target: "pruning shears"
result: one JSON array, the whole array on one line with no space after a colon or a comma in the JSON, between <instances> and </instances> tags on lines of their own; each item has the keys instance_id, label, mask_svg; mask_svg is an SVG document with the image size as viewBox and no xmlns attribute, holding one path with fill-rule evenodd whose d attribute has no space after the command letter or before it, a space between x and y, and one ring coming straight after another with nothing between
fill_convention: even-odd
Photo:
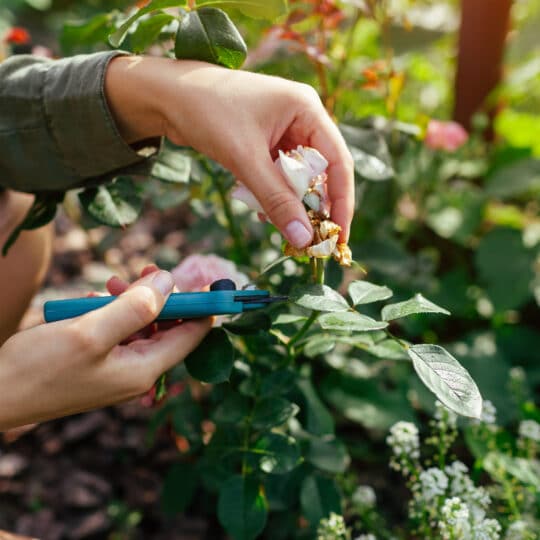
<instances>
[{"instance_id":1,"label":"pruning shears","mask_svg":"<svg viewBox=\"0 0 540 540\"><path fill-rule=\"evenodd\" d=\"M216 315L233 315L264 308L269 304L288 300L287 296L271 296L269 292L264 290L237 290L234 282L228 279L223 279L213 283L208 292L181 293L171 293L163 309L156 320L160 321L199 318ZM49 301L44 304L44 317L46 322L53 322L77 317L105 306L115 300L117 296L105 296Z\"/></svg>"}]
</instances>

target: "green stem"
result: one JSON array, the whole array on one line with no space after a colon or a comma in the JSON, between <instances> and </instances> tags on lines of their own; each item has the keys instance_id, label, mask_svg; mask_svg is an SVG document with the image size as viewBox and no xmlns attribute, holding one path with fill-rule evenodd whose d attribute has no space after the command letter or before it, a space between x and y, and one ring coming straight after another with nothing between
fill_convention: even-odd
<instances>
[{"instance_id":1,"label":"green stem","mask_svg":"<svg viewBox=\"0 0 540 540\"><path fill-rule=\"evenodd\" d=\"M217 175L214 179L215 183L223 208L226 218L228 230L233 240L234 248L234 254L233 258L236 263L241 263L249 260L248 254L241 234L234 217L227 192L222 175Z\"/></svg>"},{"instance_id":2,"label":"green stem","mask_svg":"<svg viewBox=\"0 0 540 540\"><path fill-rule=\"evenodd\" d=\"M300 341L305 335L317 319L320 313L319 311L313 311L308 319L300 329L290 340L287 345L287 351L289 358L293 357L293 346ZM310 261L312 271L313 279L316 284L323 285L325 276L325 261L322 259L312 258Z\"/></svg>"}]
</instances>

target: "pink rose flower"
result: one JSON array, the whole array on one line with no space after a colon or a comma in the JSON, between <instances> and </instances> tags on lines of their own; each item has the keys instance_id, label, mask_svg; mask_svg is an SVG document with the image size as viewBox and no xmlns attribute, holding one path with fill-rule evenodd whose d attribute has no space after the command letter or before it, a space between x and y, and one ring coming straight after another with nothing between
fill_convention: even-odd
<instances>
[{"instance_id":1,"label":"pink rose flower","mask_svg":"<svg viewBox=\"0 0 540 540\"><path fill-rule=\"evenodd\" d=\"M248 277L244 274L238 271L235 264L227 260L215 255L196 255L189 256L185 259L171 272L177 287L182 292L192 292L199 291L206 286L210 285L215 281L222 279L231 279L236 285L238 290L250 283Z\"/></svg>"},{"instance_id":2,"label":"pink rose flower","mask_svg":"<svg viewBox=\"0 0 540 540\"><path fill-rule=\"evenodd\" d=\"M447 122L436 120L430 120L427 129L426 136L424 141L427 147L436 150L442 150L454 152L466 143L469 137L468 133L460 124L451 121Z\"/></svg>"}]
</instances>

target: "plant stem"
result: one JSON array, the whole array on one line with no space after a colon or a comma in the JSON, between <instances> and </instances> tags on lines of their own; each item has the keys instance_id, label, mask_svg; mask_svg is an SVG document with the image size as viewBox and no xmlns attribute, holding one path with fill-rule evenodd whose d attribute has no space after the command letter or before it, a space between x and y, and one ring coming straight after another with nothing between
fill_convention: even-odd
<instances>
[{"instance_id":1,"label":"plant stem","mask_svg":"<svg viewBox=\"0 0 540 540\"><path fill-rule=\"evenodd\" d=\"M238 228L234 217L225 185L223 181L223 175L219 174L214 177L214 182L220 198L226 218L228 230L233 240L234 248L233 260L237 263L241 263L246 262L249 258L240 232Z\"/></svg>"},{"instance_id":2,"label":"plant stem","mask_svg":"<svg viewBox=\"0 0 540 540\"><path fill-rule=\"evenodd\" d=\"M292 358L293 346L301 339L302 339L311 327L318 317L320 313L319 311L313 311L308 319L300 329L290 340L287 345L287 350L289 358ZM312 272L312 276L315 283L320 285L324 285L325 269L325 262L323 259L313 258L310 261Z\"/></svg>"}]
</instances>

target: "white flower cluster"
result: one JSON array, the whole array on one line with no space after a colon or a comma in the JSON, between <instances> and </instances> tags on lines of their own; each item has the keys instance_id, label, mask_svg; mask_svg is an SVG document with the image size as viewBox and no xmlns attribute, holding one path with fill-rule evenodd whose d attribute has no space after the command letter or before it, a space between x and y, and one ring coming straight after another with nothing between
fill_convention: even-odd
<instances>
[{"instance_id":1,"label":"white flower cluster","mask_svg":"<svg viewBox=\"0 0 540 540\"><path fill-rule=\"evenodd\" d=\"M434 417L437 422L437 426L439 430L443 431L447 429L455 429L457 424L457 414L447 408L444 404L437 400L435 403L436 410L434 416Z\"/></svg>"},{"instance_id":2,"label":"white flower cluster","mask_svg":"<svg viewBox=\"0 0 540 540\"><path fill-rule=\"evenodd\" d=\"M439 521L438 526L444 540L455 539L467 539L471 537L470 515L466 504L458 497L453 497L445 500L441 510L441 520Z\"/></svg>"},{"instance_id":3,"label":"white flower cluster","mask_svg":"<svg viewBox=\"0 0 540 540\"><path fill-rule=\"evenodd\" d=\"M531 528L527 522L523 520L517 520L512 523L508 528L504 537L504 540L534 540L538 538L537 533L532 532Z\"/></svg>"},{"instance_id":4,"label":"white flower cluster","mask_svg":"<svg viewBox=\"0 0 540 540\"><path fill-rule=\"evenodd\" d=\"M375 492L371 486L365 485L358 486L353 494L351 499L354 505L361 511L369 510L375 507L376 503L376 496Z\"/></svg>"},{"instance_id":5,"label":"white flower cluster","mask_svg":"<svg viewBox=\"0 0 540 540\"><path fill-rule=\"evenodd\" d=\"M486 490L482 487L475 486L468 473L469 473L467 466L459 460L444 468L449 479L450 495L457 496L468 505L473 517L476 522L483 520L485 516L485 512L491 503L491 500Z\"/></svg>"},{"instance_id":6,"label":"white flower cluster","mask_svg":"<svg viewBox=\"0 0 540 540\"><path fill-rule=\"evenodd\" d=\"M528 439L536 442L540 442L540 423L533 420L524 420L520 422L518 430L519 436L524 439Z\"/></svg>"},{"instance_id":7,"label":"white flower cluster","mask_svg":"<svg viewBox=\"0 0 540 540\"><path fill-rule=\"evenodd\" d=\"M396 470L402 470L407 473L412 462L420 457L420 444L418 428L412 423L403 421L399 421L390 428L390 433L386 440L387 444L391 447L393 455L389 465Z\"/></svg>"},{"instance_id":8,"label":"white flower cluster","mask_svg":"<svg viewBox=\"0 0 540 540\"><path fill-rule=\"evenodd\" d=\"M343 516L336 514L332 512L328 518L323 518L320 522L317 531L317 540L345 540L350 537L347 530Z\"/></svg>"},{"instance_id":9,"label":"white flower cluster","mask_svg":"<svg viewBox=\"0 0 540 540\"><path fill-rule=\"evenodd\" d=\"M420 491L417 496L421 498L425 503L431 503L441 496L445 494L449 483L448 478L442 470L432 467L420 473L418 485L420 489Z\"/></svg>"},{"instance_id":10,"label":"white flower cluster","mask_svg":"<svg viewBox=\"0 0 540 540\"><path fill-rule=\"evenodd\" d=\"M480 419L473 419L470 421L474 424L479 424L494 425L496 422L496 408L490 400L483 400L482 411Z\"/></svg>"}]
</instances>

